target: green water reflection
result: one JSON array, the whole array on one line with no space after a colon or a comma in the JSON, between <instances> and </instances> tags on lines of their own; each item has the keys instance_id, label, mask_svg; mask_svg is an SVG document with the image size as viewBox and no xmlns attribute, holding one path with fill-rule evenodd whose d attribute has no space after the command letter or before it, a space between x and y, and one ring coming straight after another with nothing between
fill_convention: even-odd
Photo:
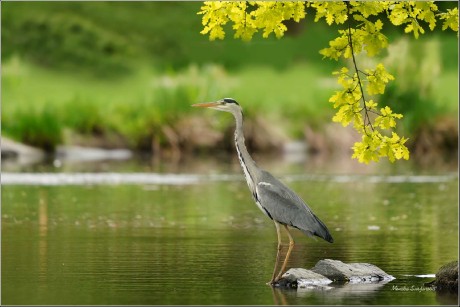
<instances>
[{"instance_id":1,"label":"green water reflection","mask_svg":"<svg viewBox=\"0 0 460 307\"><path fill-rule=\"evenodd\" d=\"M269 288L265 283L270 279L276 252L276 233L273 225L253 204L244 181L222 182L184 186L139 185L105 186L2 186L2 304L162 304L256 304L261 305L284 304L442 304L433 291L395 291L393 286L421 286L428 280L404 275L435 273L442 264L458 258L458 178L447 182L431 183L397 183L292 181L288 184L301 195L328 226L336 240L334 244L308 238L293 230L296 244L289 266L310 268L320 259L329 258L350 262L370 262L397 278L388 284L340 287L325 291L284 291Z\"/></svg>"}]
</instances>

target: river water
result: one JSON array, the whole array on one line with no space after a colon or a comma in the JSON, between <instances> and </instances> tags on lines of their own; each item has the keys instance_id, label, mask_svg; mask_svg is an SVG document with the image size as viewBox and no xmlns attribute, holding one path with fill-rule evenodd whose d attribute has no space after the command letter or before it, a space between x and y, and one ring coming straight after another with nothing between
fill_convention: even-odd
<instances>
[{"instance_id":1,"label":"river water","mask_svg":"<svg viewBox=\"0 0 460 307\"><path fill-rule=\"evenodd\" d=\"M379 305L456 304L458 298L440 295L422 284L431 280L441 265L458 258L458 174L456 167L442 165L419 167L410 163L384 164L364 166L348 160L321 163L313 160L287 162L276 159L260 159L260 164L284 181L301 196L327 225L335 240L333 244L307 237L296 230L292 231L296 244L288 267L312 268L320 259L335 259L350 263L365 262L376 265L397 279L386 283L331 285L327 289L275 289L265 284L271 277L276 254L276 232L273 223L260 212L253 202L235 157L198 157L182 163L136 160L122 162L68 163L60 161L30 166L2 166L2 304L45 305L125 304L136 305L317 305L328 304Z\"/></svg>"}]
</instances>

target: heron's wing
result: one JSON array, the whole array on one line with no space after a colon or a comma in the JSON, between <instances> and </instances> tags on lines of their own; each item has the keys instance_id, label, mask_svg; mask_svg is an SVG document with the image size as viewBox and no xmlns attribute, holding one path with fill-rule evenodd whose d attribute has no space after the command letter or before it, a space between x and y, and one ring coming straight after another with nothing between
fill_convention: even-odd
<instances>
[{"instance_id":1,"label":"heron's wing","mask_svg":"<svg viewBox=\"0 0 460 307\"><path fill-rule=\"evenodd\" d=\"M266 210L273 219L284 224L297 228L309 235L315 235L324 239L329 242L333 241L332 237L324 223L318 218L298 195L270 174L265 171L256 187L257 195L263 208Z\"/></svg>"}]
</instances>

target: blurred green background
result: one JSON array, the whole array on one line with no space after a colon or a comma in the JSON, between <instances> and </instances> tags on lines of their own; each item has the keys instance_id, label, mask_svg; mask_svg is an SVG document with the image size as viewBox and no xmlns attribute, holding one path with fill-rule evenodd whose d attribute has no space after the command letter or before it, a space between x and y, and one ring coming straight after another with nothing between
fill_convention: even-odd
<instances>
[{"instance_id":1,"label":"blurred green background","mask_svg":"<svg viewBox=\"0 0 460 307\"><path fill-rule=\"evenodd\" d=\"M211 112L198 112L189 106L194 103L232 97L243 105L247 119L249 146L261 151L276 148L286 140L302 140L313 135L325 138L350 132L331 121L334 111L328 99L337 87L331 71L344 64L322 59L318 51L337 35L337 27L314 22L314 13L310 11L301 23L288 23L289 30L283 39L256 37L248 43L233 39L229 28L225 40L211 42L201 34L201 15L197 15L202 2L2 2L2 135L52 152L60 144L108 147L125 147L137 150L154 152L164 148L175 148L179 150L206 150L229 147L232 118ZM396 79L380 100L405 116L399 128L410 139L409 144L416 153L436 148L443 152L456 150L458 143L458 36L451 31L441 31L439 25L434 32L429 31L417 40L386 23L386 33L393 46L377 60L384 61ZM441 9L456 6L456 2L438 3ZM359 57L359 61L364 67L369 60ZM216 135L201 133L215 130Z\"/></svg>"},{"instance_id":2,"label":"blurred green background","mask_svg":"<svg viewBox=\"0 0 460 307\"><path fill-rule=\"evenodd\" d=\"M317 291L302 297L288 296L288 304L343 304L436 303L438 298L430 292L394 292L391 285L411 286L422 281L413 275L432 273L458 253L458 221L453 213L458 208L457 177L458 152L458 35L451 31L431 30L417 40L385 22L385 32L392 46L375 61L382 61L396 78L379 101L405 115L398 127L412 149L411 162L362 165L349 157L356 134L331 120L334 112L328 100L338 86L332 71L349 63L324 60L318 52L337 36L338 27L315 22L312 10L300 24L288 23L289 30L282 39L256 37L250 42L235 41L229 28L226 40L210 42L201 31L200 2L5 2L1 2L2 90L1 96L2 162L6 137L54 153L44 164L2 167L2 221L2 281L4 303L82 304L235 303L273 304L274 296L265 283L276 255L276 235L269 221L263 219L248 195L232 142L233 120L229 114L194 109L189 105L231 96L244 107L246 143L255 157L276 174L295 174L284 178L325 220L337 240L333 245L298 237L293 265L311 267L321 258L374 263L398 278L381 291L336 290L331 296ZM164 183L132 183L49 186L48 174L59 173L81 173L90 179L95 171L117 183L115 173L165 174L215 174L238 179L188 185ZM148 153L148 158L122 161L100 159L88 160L58 154L60 145L129 149ZM267 155L293 141L303 141L320 155L299 160ZM428 163L420 167L415 159L434 152L436 157L450 154L450 163ZM168 157L172 151L213 155L183 155L182 164ZM39 173L35 182L10 183L12 178L29 178L30 173ZM335 159L321 159L334 150L344 154ZM459 5L455 2L437 3L441 10ZM361 56L357 60L364 70L372 62ZM233 160L219 153L231 150Z\"/></svg>"}]
</instances>

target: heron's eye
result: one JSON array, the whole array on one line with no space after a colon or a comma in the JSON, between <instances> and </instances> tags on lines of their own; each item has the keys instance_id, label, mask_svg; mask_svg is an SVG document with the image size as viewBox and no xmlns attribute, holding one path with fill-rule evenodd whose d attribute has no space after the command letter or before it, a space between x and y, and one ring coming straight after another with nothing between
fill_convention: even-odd
<instances>
[{"instance_id":1,"label":"heron's eye","mask_svg":"<svg viewBox=\"0 0 460 307\"><path fill-rule=\"evenodd\" d=\"M226 103L230 104L234 104L238 105L238 104L234 99L230 98L225 98L222 100Z\"/></svg>"}]
</instances>

